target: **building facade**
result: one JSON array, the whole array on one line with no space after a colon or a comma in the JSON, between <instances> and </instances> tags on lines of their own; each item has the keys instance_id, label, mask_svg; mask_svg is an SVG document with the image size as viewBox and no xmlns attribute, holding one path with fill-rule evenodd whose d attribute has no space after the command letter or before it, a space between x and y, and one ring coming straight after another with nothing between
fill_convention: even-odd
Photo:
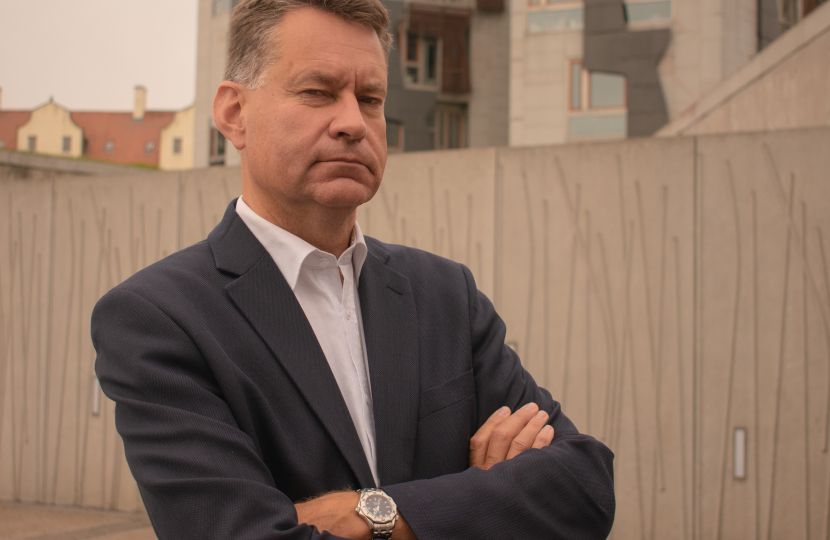
<instances>
[{"instance_id":1,"label":"building facade","mask_svg":"<svg viewBox=\"0 0 830 540\"><path fill-rule=\"evenodd\" d=\"M135 104L132 112L71 111L51 100L31 111L0 111L0 148L74 158L83 158L120 164L144 166L168 170L188 169L193 167L193 128L194 106L180 111L148 111L146 106L147 90L137 85L135 93Z\"/></svg>"},{"instance_id":2,"label":"building facade","mask_svg":"<svg viewBox=\"0 0 830 540\"><path fill-rule=\"evenodd\" d=\"M390 14L395 43L389 62L389 93L386 107L388 144L391 152L508 145L516 147L653 135L717 88L778 37L819 6L824 0L429 0L407 1L383 0ZM211 105L215 90L224 77L229 16L237 0L200 0L195 148L195 166L239 164L239 157L212 124Z\"/></svg>"}]
</instances>

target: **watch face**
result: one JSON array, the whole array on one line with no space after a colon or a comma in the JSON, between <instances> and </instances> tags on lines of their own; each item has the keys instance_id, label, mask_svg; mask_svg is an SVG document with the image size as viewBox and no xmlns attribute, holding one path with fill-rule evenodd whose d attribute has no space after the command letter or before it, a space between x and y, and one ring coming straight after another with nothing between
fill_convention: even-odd
<instances>
[{"instance_id":1,"label":"watch face","mask_svg":"<svg viewBox=\"0 0 830 540\"><path fill-rule=\"evenodd\" d=\"M361 505L362 512L374 522L390 522L397 512L396 505L392 502L390 498L380 494L372 493L362 499Z\"/></svg>"}]
</instances>

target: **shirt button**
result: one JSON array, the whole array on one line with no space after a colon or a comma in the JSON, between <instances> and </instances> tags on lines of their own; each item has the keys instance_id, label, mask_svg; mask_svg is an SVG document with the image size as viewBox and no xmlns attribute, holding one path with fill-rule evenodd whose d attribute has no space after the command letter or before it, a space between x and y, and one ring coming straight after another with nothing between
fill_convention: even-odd
<instances>
[{"instance_id":1,"label":"shirt button","mask_svg":"<svg viewBox=\"0 0 830 540\"><path fill-rule=\"evenodd\" d=\"M351 318L351 311L347 309L345 313L346 314L346 318L349 319Z\"/></svg>"}]
</instances>

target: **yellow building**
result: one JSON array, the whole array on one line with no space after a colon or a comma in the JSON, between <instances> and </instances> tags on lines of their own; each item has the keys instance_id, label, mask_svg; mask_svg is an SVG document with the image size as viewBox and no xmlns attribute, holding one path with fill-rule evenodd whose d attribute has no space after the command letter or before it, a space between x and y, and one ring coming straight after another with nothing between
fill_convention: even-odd
<instances>
[{"instance_id":1,"label":"yellow building","mask_svg":"<svg viewBox=\"0 0 830 540\"><path fill-rule=\"evenodd\" d=\"M70 111L51 100L47 103L31 112L31 118L17 130L17 150L72 157L80 157L83 153L83 130L73 122Z\"/></svg>"},{"instance_id":2,"label":"yellow building","mask_svg":"<svg viewBox=\"0 0 830 540\"><path fill-rule=\"evenodd\" d=\"M195 107L192 106L176 113L171 123L161 131L160 143L159 168L163 170L182 170L194 168L194 150L193 137L195 125Z\"/></svg>"}]
</instances>

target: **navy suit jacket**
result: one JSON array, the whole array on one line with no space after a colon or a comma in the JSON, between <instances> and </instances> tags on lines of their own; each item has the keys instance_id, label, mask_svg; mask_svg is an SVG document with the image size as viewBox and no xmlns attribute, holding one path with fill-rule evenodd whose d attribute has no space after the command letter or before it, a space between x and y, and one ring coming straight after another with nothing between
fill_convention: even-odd
<instances>
[{"instance_id":1,"label":"navy suit jacket","mask_svg":"<svg viewBox=\"0 0 830 540\"><path fill-rule=\"evenodd\" d=\"M92 337L97 352L96 371L105 394L116 402L116 426L124 441L126 456L159 539L313 539L334 537L296 520L295 501L337 489L371 487L374 482L354 426L325 357L300 306L272 258L235 213L235 200L207 239L142 270L103 296L92 314ZM512 350L504 345L505 327L489 300L476 289L471 273L464 266L428 253L367 238L368 252L358 286L365 333L375 420L379 479L419 539L600 539L609 535L615 508L611 451L593 438L579 433L547 391L537 386ZM481 424L502 405L517 408L532 400L548 413L556 435L550 447L529 450L486 471L468 467L469 440Z\"/></svg>"}]
</instances>

